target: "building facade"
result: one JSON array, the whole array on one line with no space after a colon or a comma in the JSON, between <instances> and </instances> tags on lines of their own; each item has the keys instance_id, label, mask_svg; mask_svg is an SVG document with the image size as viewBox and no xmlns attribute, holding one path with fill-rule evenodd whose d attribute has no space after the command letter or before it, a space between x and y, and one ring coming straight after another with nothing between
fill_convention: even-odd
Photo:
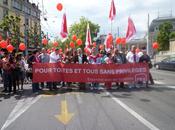
<instances>
[{"instance_id":1,"label":"building facade","mask_svg":"<svg viewBox=\"0 0 175 130\"><path fill-rule=\"evenodd\" d=\"M29 34L25 32L27 32L31 29L35 30L36 33L41 35L41 31L40 18L41 11L39 10L38 6L33 3L29 2L29 0L0 0L0 23L4 17L8 15L11 16L11 15L15 17L17 16L18 17L21 19L20 24L20 28L21 36L20 41L25 43L28 47L35 47L39 46L40 42L39 44L38 42L36 46L32 44L31 43L31 39L30 41ZM1 29L0 32L0 33L4 33Z\"/></svg>"},{"instance_id":2,"label":"building facade","mask_svg":"<svg viewBox=\"0 0 175 130\"><path fill-rule=\"evenodd\" d=\"M170 22L173 26L173 29L170 31L175 31L175 17L161 17L154 19L151 23L149 29L149 40L150 48L149 48L152 53L153 51L152 46L152 42L153 43L156 41L159 30L159 26L164 23L166 22Z\"/></svg>"}]
</instances>

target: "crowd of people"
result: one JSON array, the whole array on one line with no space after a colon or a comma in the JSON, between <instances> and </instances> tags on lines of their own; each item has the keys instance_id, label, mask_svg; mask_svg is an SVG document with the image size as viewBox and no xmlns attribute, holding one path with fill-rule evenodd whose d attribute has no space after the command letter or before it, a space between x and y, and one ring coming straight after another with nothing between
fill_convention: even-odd
<instances>
[{"instance_id":1,"label":"crowd of people","mask_svg":"<svg viewBox=\"0 0 175 130\"><path fill-rule=\"evenodd\" d=\"M82 49L81 48L75 49L69 49L64 52L60 51L60 49L56 49L52 52L48 53L46 49L44 48L40 51L37 50L33 51L31 55L24 57L23 54L13 53L9 53L5 52L1 55L1 59L0 63L1 73L3 84L4 89L3 92L11 93L11 92L15 93L20 90L23 90L23 86L25 82L26 83L31 80L32 82L32 68L33 64L38 63L54 63L61 62L65 64L69 64L73 63L78 64L116 64L135 63L139 63L139 62L148 64L151 69L152 66L151 61L149 56L146 52L146 48L142 48L142 49L138 54L136 51L136 47L132 46L130 51L126 52L123 48L120 50L117 48L111 49L107 51L103 50L97 50L99 49L94 47L91 49L91 53L83 53ZM64 87L71 88L71 82L66 82L68 83L57 81L59 82L52 82L32 83L32 88L33 92L37 92L42 89L47 88L52 91L58 89L58 83L60 87ZM91 83L90 86L93 89L98 89L100 85L99 83ZM86 89L86 84L84 83L77 83L79 87L79 89L84 90ZM124 82L119 82L121 83L116 83L117 88L123 88L126 86ZM111 89L112 85L112 83L105 83L105 85L107 89ZM149 74L149 80L151 84L155 84L154 83L153 79L150 73ZM127 86L131 87L135 87L135 83L131 83ZM146 82L146 86L148 86L148 82Z\"/></svg>"}]
</instances>

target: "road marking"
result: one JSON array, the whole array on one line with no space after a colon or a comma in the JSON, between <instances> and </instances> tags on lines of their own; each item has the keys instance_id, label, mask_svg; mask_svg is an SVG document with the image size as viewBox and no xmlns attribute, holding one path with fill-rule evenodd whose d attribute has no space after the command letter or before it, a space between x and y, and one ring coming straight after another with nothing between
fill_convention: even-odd
<instances>
[{"instance_id":1,"label":"road marking","mask_svg":"<svg viewBox=\"0 0 175 130\"><path fill-rule=\"evenodd\" d=\"M165 87L173 89L175 89L175 86L169 86L167 85L163 82L159 81L155 81L155 83L161 85L165 85ZM160 87L161 87L161 86L160 85Z\"/></svg>"},{"instance_id":2,"label":"road marking","mask_svg":"<svg viewBox=\"0 0 175 130\"><path fill-rule=\"evenodd\" d=\"M106 91L106 94L109 96L117 103L132 115L137 119L151 130L161 130L158 128L150 122L137 113L128 106L121 101L117 98L115 97L110 93Z\"/></svg>"},{"instance_id":3,"label":"road marking","mask_svg":"<svg viewBox=\"0 0 175 130\"><path fill-rule=\"evenodd\" d=\"M61 101L61 114L57 115L54 116L57 118L58 122L59 121L65 125L69 123L69 122L72 118L74 115L74 113L70 113L68 112L68 108L67 101L65 100L63 101Z\"/></svg>"},{"instance_id":4,"label":"road marking","mask_svg":"<svg viewBox=\"0 0 175 130\"><path fill-rule=\"evenodd\" d=\"M17 102L17 104L8 117L5 123L2 127L1 130L4 130L12 123L19 117L28 109L36 102L42 97L40 96L36 96L38 97L33 97L21 99Z\"/></svg>"}]
</instances>

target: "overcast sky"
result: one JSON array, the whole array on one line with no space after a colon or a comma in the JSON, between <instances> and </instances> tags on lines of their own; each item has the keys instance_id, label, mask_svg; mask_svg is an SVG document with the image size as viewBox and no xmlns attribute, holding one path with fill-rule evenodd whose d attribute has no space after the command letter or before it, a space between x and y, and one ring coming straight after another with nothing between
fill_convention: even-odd
<instances>
[{"instance_id":1,"label":"overcast sky","mask_svg":"<svg viewBox=\"0 0 175 130\"><path fill-rule=\"evenodd\" d=\"M102 34L106 34L110 32L110 22L108 18L110 8L111 0L43 0L44 6L44 17L47 17L47 22L43 20L43 17L41 17L42 29L46 32L48 32L50 36L54 37L59 36L59 34L61 26L62 16L65 11L67 16L68 27L75 22L78 21L81 16L83 16L87 18L93 22L99 24L101 28L100 29L100 33ZM147 29L148 13L150 14L150 21L155 18L157 18L159 13L159 16L170 16L172 11L173 16L175 16L175 1L173 0L113 0L115 1L116 11L116 17L114 22L113 23L113 34L117 34L117 27L119 27L120 32L120 36L124 35L126 34L128 15L132 18L134 23L136 27L137 33L141 33L146 32ZM59 2L63 4L64 9L60 12L57 11L56 6ZM42 5L42 0L29 0L32 2L39 3L39 7L43 12Z\"/></svg>"}]
</instances>

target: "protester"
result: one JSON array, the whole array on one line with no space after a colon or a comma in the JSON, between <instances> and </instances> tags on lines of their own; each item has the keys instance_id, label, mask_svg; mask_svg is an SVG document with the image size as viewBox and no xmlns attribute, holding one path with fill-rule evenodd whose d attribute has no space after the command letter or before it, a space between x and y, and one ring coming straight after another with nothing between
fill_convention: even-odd
<instances>
[{"instance_id":1,"label":"protester","mask_svg":"<svg viewBox=\"0 0 175 130\"><path fill-rule=\"evenodd\" d=\"M94 46L91 51L91 55L89 57L89 64L98 64L97 61L99 55L96 53L96 49ZM91 84L92 89L99 89L99 83L94 82L94 83Z\"/></svg>"},{"instance_id":2,"label":"protester","mask_svg":"<svg viewBox=\"0 0 175 130\"><path fill-rule=\"evenodd\" d=\"M47 53L45 48L42 48L41 54L38 56L39 58L40 63L49 63L50 59L50 55L48 54ZM41 87L43 90L44 86L44 82L41 83ZM49 86L48 82L47 85L48 86Z\"/></svg>"},{"instance_id":3,"label":"protester","mask_svg":"<svg viewBox=\"0 0 175 130\"><path fill-rule=\"evenodd\" d=\"M4 58L2 59L3 63L3 67L2 65L3 71L3 78L4 88L3 92L7 92L8 91L10 93L12 89L12 75L11 77L12 73L12 68L11 70L12 67L10 63L10 57L8 53L6 53L8 52L4 53Z\"/></svg>"},{"instance_id":4,"label":"protester","mask_svg":"<svg viewBox=\"0 0 175 130\"><path fill-rule=\"evenodd\" d=\"M124 55L122 54L124 53L119 53L119 51L116 47L114 50L114 53L112 57L112 62L115 64L122 64L126 63L126 59ZM117 87L118 85L118 90L120 88L124 88L124 82L119 82L121 83L116 82Z\"/></svg>"},{"instance_id":5,"label":"protester","mask_svg":"<svg viewBox=\"0 0 175 130\"><path fill-rule=\"evenodd\" d=\"M147 63L149 68L151 69L152 68L152 64L150 58L150 57L147 53L145 48L143 48L142 51L143 55L140 57L139 62L142 63ZM149 81L152 83L150 84L154 84L154 82L151 74L149 71ZM146 83L146 87L148 87L148 80Z\"/></svg>"},{"instance_id":6,"label":"protester","mask_svg":"<svg viewBox=\"0 0 175 130\"><path fill-rule=\"evenodd\" d=\"M133 45L132 44L131 51L128 52L126 56L126 58L129 64L130 63L138 63L139 61L139 57L136 53L136 47ZM132 82L129 86L129 88L138 87L140 86L137 86L135 82Z\"/></svg>"},{"instance_id":7,"label":"protester","mask_svg":"<svg viewBox=\"0 0 175 130\"><path fill-rule=\"evenodd\" d=\"M58 48L50 54L50 59L49 63L56 63L61 62L61 59L59 53L59 49ZM57 82L49 82L49 89L51 90L55 89L56 91L57 87Z\"/></svg>"},{"instance_id":8,"label":"protester","mask_svg":"<svg viewBox=\"0 0 175 130\"><path fill-rule=\"evenodd\" d=\"M37 50L33 52L31 56L30 56L28 60L29 68L32 68L33 64L41 62L39 60L39 56L38 58L39 54L39 52ZM40 90L39 87L39 83L33 83L32 81L32 89L34 93L39 91ZM33 78L33 74L31 74L31 78ZM31 70L31 72L32 72L32 71Z\"/></svg>"},{"instance_id":9,"label":"protester","mask_svg":"<svg viewBox=\"0 0 175 130\"><path fill-rule=\"evenodd\" d=\"M107 55L105 59L104 60L106 64L112 64L112 57L111 53L107 53ZM108 90L112 89L112 82L106 82L105 85L106 86Z\"/></svg>"},{"instance_id":10,"label":"protester","mask_svg":"<svg viewBox=\"0 0 175 130\"><path fill-rule=\"evenodd\" d=\"M86 55L82 53L82 49L80 48L77 49L77 54L74 58L74 63L83 64L87 64L88 63L87 56ZM79 89L81 90L85 90L86 88L86 84L84 83L80 83L79 86L80 86Z\"/></svg>"}]
</instances>

